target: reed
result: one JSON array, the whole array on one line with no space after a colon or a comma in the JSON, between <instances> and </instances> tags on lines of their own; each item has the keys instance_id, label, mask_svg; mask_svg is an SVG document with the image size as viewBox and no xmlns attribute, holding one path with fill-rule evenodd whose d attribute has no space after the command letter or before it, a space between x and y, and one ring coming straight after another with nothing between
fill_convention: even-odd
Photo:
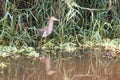
<instances>
[{"instance_id":1,"label":"reed","mask_svg":"<svg viewBox=\"0 0 120 80\"><path fill-rule=\"evenodd\" d=\"M25 0L19 0L15 1L7 0L2 1L4 2L0 2L2 7L0 7L0 8L3 12L1 13L4 14L0 16L0 43L3 45L7 45L20 47L24 45L27 46L36 46L34 45L40 41L36 39L40 36L38 36L38 31L42 26L46 25L49 17L54 15L55 16L61 20L61 21L55 29L54 27L54 32L48 37L45 43L49 42L58 46L68 42L76 44L79 46L82 45L90 45L86 43L89 41L93 43L93 45L99 42L103 41L103 39L108 38L112 39L120 37L120 18L119 14L120 2L117 0L112 0L114 1L108 0L103 0L99 1L93 0L80 0L82 1L74 0L58 0L60 1L52 0L48 1L40 0L33 0L29 1Z\"/></svg>"}]
</instances>

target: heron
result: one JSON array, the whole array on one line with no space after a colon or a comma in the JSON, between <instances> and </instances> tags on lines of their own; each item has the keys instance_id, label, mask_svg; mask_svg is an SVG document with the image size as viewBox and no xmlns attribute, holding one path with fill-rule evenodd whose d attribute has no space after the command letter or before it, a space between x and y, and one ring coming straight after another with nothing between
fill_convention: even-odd
<instances>
[{"instance_id":1,"label":"heron","mask_svg":"<svg viewBox=\"0 0 120 80\"><path fill-rule=\"evenodd\" d=\"M53 29L54 20L55 21L59 21L59 22L61 21L53 16L51 16L48 22L48 25L44 27L43 26L40 30L39 28L39 32L38 35L43 38L45 38L52 33ZM40 45L40 51L41 49L41 43ZM42 54L42 58L44 55L45 54Z\"/></svg>"},{"instance_id":2,"label":"heron","mask_svg":"<svg viewBox=\"0 0 120 80\"><path fill-rule=\"evenodd\" d=\"M43 26L40 30L39 28L39 36L42 36L40 37L45 38L52 33L53 29L54 20L55 21L61 21L53 16L51 16L48 22L48 25L44 27Z\"/></svg>"}]
</instances>

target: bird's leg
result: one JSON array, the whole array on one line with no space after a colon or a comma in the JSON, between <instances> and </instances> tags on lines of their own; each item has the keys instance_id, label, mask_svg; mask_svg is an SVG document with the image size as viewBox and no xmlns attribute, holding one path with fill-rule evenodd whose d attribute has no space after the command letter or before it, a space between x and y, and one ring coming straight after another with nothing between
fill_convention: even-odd
<instances>
[{"instance_id":1,"label":"bird's leg","mask_svg":"<svg viewBox=\"0 0 120 80\"><path fill-rule=\"evenodd\" d=\"M45 44L47 39L46 37L45 37L42 42L44 43L42 44Z\"/></svg>"},{"instance_id":2,"label":"bird's leg","mask_svg":"<svg viewBox=\"0 0 120 80\"><path fill-rule=\"evenodd\" d=\"M46 43L46 38L41 38L38 44L39 46L38 45L39 49L38 47L39 51L39 55L45 56L44 55L44 53L42 53L42 46L43 48L45 41Z\"/></svg>"},{"instance_id":3,"label":"bird's leg","mask_svg":"<svg viewBox=\"0 0 120 80\"><path fill-rule=\"evenodd\" d=\"M42 55L42 39L44 38L41 38L38 44L39 46L39 56Z\"/></svg>"},{"instance_id":4,"label":"bird's leg","mask_svg":"<svg viewBox=\"0 0 120 80\"><path fill-rule=\"evenodd\" d=\"M36 37L34 44L35 50L38 51L39 51L39 43L40 37Z\"/></svg>"},{"instance_id":5,"label":"bird's leg","mask_svg":"<svg viewBox=\"0 0 120 80\"><path fill-rule=\"evenodd\" d=\"M38 37L35 43L35 50L39 53L39 57L41 55L41 51L42 45L41 47L42 42L41 44L42 38Z\"/></svg>"}]
</instances>

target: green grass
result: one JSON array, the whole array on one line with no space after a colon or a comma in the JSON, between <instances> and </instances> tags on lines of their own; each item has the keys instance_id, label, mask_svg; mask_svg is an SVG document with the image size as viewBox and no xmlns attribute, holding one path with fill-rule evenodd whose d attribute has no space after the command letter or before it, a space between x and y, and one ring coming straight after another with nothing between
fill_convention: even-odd
<instances>
[{"instance_id":1,"label":"green grass","mask_svg":"<svg viewBox=\"0 0 120 80\"><path fill-rule=\"evenodd\" d=\"M56 46L59 46L60 44L69 43L77 44L77 46L86 45L89 40L95 44L99 42L103 41L103 39L110 38L110 39L119 38L120 36L120 15L119 17L120 10L119 12L120 5L119 7L120 2L117 0L111 2L111 0L103 0L99 1L93 0L80 0L82 1L74 0L76 1L68 0L61 0L57 1L53 0L48 1L40 0L30 0L32 1L20 0L14 1L4 0L2 4L3 8L3 16L0 16L0 41L1 45L7 45L20 47L23 46L31 46L35 47L35 44L39 42L39 40L36 40L38 36L38 30L43 26L47 25L47 22L50 16L54 16L60 19L61 21L60 23L56 23L54 29L53 33L48 37L45 43L50 42ZM111 8L114 12L114 14L108 15L108 13ZM113 4L106 8L106 6L108 2ZM108 18L112 16L112 20Z\"/></svg>"}]
</instances>

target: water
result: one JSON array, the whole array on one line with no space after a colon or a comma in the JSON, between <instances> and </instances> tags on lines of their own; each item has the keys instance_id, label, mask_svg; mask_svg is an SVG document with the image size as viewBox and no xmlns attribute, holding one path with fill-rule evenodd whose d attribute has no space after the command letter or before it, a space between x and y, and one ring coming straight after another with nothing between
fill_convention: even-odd
<instances>
[{"instance_id":1,"label":"water","mask_svg":"<svg viewBox=\"0 0 120 80\"><path fill-rule=\"evenodd\" d=\"M1 62L5 62L8 63L6 68L0 70L1 71L0 76L0 80L120 80L120 64L120 60L116 59L98 58L99 57L93 58L91 57L74 58L60 58L53 60L52 58L51 63L51 70L57 71L51 75L48 75L46 70L45 63L41 61L40 60L39 58L35 59L29 58L23 57L25 58L20 58L16 59L16 60L11 58L1 59Z\"/></svg>"}]
</instances>

